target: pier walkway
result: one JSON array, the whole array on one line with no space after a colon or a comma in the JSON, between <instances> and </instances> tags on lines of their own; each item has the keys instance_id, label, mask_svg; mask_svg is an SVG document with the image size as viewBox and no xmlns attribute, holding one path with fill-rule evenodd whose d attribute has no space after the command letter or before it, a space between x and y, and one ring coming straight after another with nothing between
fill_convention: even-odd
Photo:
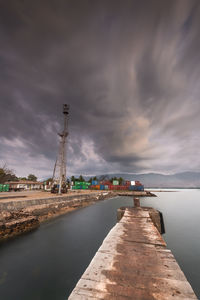
<instances>
[{"instance_id":1,"label":"pier walkway","mask_svg":"<svg viewBox=\"0 0 200 300\"><path fill-rule=\"evenodd\" d=\"M165 243L150 217L149 212L138 208L126 208L124 215L120 221L114 226L105 239L103 243L79 281L68 299L73 300L91 300L96 299L123 300L127 299L144 300L153 300L157 299L162 300L166 299L169 300L197 299L191 287L180 268L170 250L167 249Z\"/></svg>"}]
</instances>

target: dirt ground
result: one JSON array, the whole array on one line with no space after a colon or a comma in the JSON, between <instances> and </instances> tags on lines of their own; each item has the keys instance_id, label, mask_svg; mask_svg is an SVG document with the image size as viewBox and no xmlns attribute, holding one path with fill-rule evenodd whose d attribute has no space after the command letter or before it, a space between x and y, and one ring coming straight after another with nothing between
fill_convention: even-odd
<instances>
[{"instance_id":1,"label":"dirt ground","mask_svg":"<svg viewBox=\"0 0 200 300\"><path fill-rule=\"evenodd\" d=\"M11 192L1 192L0 195L0 201L2 202L6 202L18 200L27 200L36 199L41 198L39 199L46 198L51 198L56 196L58 197L66 195L81 194L85 194L97 192L104 192L106 191L95 190L69 190L68 193L60 195L56 194L53 194L49 192L43 191L29 191ZM8 197L10 198L7 198Z\"/></svg>"}]
</instances>

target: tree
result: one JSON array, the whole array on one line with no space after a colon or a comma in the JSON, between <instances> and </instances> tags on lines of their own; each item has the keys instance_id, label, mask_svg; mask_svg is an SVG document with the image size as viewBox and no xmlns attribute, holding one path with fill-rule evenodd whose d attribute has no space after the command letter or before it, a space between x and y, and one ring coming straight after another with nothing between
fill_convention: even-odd
<instances>
[{"instance_id":1,"label":"tree","mask_svg":"<svg viewBox=\"0 0 200 300\"><path fill-rule=\"evenodd\" d=\"M25 177L19 177L20 180L27 180L27 178Z\"/></svg>"},{"instance_id":2,"label":"tree","mask_svg":"<svg viewBox=\"0 0 200 300\"><path fill-rule=\"evenodd\" d=\"M12 170L8 169L5 164L3 167L0 167L0 183L3 184L8 181L17 181L18 179Z\"/></svg>"},{"instance_id":3,"label":"tree","mask_svg":"<svg viewBox=\"0 0 200 300\"><path fill-rule=\"evenodd\" d=\"M87 181L91 183L92 183L93 179L91 176L89 180Z\"/></svg>"},{"instance_id":4,"label":"tree","mask_svg":"<svg viewBox=\"0 0 200 300\"><path fill-rule=\"evenodd\" d=\"M76 180L77 179L73 176L72 175L70 179L72 180L70 181L74 183Z\"/></svg>"},{"instance_id":5,"label":"tree","mask_svg":"<svg viewBox=\"0 0 200 300\"><path fill-rule=\"evenodd\" d=\"M119 177L118 181L119 179L119 184L120 186L123 182L125 180L121 177Z\"/></svg>"},{"instance_id":6,"label":"tree","mask_svg":"<svg viewBox=\"0 0 200 300\"><path fill-rule=\"evenodd\" d=\"M81 174L79 177L79 181L81 182L85 181L85 180Z\"/></svg>"},{"instance_id":7,"label":"tree","mask_svg":"<svg viewBox=\"0 0 200 300\"><path fill-rule=\"evenodd\" d=\"M48 186L52 181L52 178L51 177L45 180L45 181Z\"/></svg>"},{"instance_id":8,"label":"tree","mask_svg":"<svg viewBox=\"0 0 200 300\"><path fill-rule=\"evenodd\" d=\"M29 174L28 176L28 180L31 181L37 181L37 177L33 174Z\"/></svg>"}]
</instances>

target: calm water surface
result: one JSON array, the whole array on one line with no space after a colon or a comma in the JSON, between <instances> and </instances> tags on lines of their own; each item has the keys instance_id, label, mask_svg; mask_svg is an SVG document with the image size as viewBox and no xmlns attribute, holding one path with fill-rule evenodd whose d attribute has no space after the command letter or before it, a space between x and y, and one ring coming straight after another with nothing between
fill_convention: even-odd
<instances>
[{"instance_id":1,"label":"calm water surface","mask_svg":"<svg viewBox=\"0 0 200 300\"><path fill-rule=\"evenodd\" d=\"M59 300L66 299L82 274L88 265L107 234L116 222L116 214L117 208L121 206L132 205L132 198L124 197L118 197L109 200L103 201L91 206L77 210L65 215L59 217L44 224L37 230L33 232L19 237L0 245L0 300ZM176 192L156 192L158 198L146 198L142 200L142 204L148 206L152 206L163 212L165 221L166 233L164 237L167 242L168 246L172 251L199 298L200 298L200 286L199 282L200 274L200 221L199 217L200 205L200 190L180 190Z\"/></svg>"}]
</instances>

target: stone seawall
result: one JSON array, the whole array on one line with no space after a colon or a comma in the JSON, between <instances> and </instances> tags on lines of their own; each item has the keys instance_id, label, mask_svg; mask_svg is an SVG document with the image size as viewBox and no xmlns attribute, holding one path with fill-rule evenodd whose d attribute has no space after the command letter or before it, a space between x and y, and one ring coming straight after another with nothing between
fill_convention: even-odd
<instances>
[{"instance_id":1,"label":"stone seawall","mask_svg":"<svg viewBox=\"0 0 200 300\"><path fill-rule=\"evenodd\" d=\"M31 216L27 214L20 212L21 213L11 212L5 212L5 211L0 213L0 241L8 238L11 237L30 231L39 227L39 221L37 217L35 216Z\"/></svg>"},{"instance_id":2,"label":"stone seawall","mask_svg":"<svg viewBox=\"0 0 200 300\"><path fill-rule=\"evenodd\" d=\"M113 193L107 192L103 193L99 193L95 192L96 193L80 194L74 194L59 196L44 198L34 199L18 200L16 199L12 201L0 202L0 211L20 210L29 207L38 205L42 205L51 204L59 202L65 202L67 201L69 205L72 204L76 203L78 201L97 201L103 199L109 194L109 195L113 195Z\"/></svg>"}]
</instances>

